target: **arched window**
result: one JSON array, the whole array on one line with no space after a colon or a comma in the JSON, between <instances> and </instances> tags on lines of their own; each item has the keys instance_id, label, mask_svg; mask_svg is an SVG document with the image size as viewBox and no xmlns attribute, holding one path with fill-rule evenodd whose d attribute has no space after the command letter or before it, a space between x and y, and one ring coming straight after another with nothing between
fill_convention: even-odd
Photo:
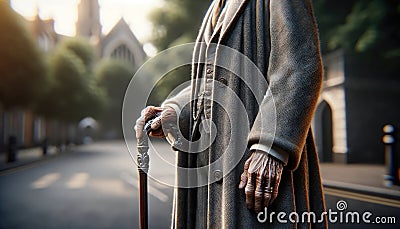
<instances>
[{"instance_id":1,"label":"arched window","mask_svg":"<svg viewBox=\"0 0 400 229\"><path fill-rule=\"evenodd\" d=\"M112 58L124 60L133 65L134 65L135 59L134 61L134 56L132 52L130 50L125 44L122 44L117 47L117 48L112 51L111 56Z\"/></svg>"}]
</instances>

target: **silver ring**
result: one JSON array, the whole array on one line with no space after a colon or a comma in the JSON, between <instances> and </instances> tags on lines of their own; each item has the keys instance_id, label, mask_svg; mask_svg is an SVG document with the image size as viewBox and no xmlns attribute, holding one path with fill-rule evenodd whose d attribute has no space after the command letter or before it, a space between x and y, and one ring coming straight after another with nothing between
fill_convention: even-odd
<instances>
[{"instance_id":1,"label":"silver ring","mask_svg":"<svg viewBox=\"0 0 400 229\"><path fill-rule=\"evenodd\" d=\"M273 191L273 187L266 187L265 190L265 192L270 193L274 192Z\"/></svg>"}]
</instances>

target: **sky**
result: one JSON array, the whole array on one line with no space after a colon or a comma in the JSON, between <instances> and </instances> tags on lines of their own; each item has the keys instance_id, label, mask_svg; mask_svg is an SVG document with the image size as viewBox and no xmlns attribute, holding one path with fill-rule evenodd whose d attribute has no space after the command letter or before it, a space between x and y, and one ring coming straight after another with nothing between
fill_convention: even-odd
<instances>
[{"instance_id":1,"label":"sky","mask_svg":"<svg viewBox=\"0 0 400 229\"><path fill-rule=\"evenodd\" d=\"M157 7L162 7L163 3L163 0L99 0L100 8L100 18L102 26L102 33L107 34L122 16L125 19L140 42L147 43L151 35L152 28L147 16L151 10ZM77 6L80 0L12 0L11 5L17 12L29 19L35 16L38 11L41 19L53 18L55 21L55 29L57 33L71 36L75 35L75 25L77 18Z\"/></svg>"}]
</instances>

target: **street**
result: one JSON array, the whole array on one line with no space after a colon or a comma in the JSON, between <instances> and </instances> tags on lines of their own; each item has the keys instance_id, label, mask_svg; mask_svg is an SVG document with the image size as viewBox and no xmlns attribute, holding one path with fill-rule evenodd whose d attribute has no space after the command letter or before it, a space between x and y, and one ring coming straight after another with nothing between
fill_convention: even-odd
<instances>
[{"instance_id":1,"label":"street","mask_svg":"<svg viewBox=\"0 0 400 229\"><path fill-rule=\"evenodd\" d=\"M138 228L139 223L138 202L138 192L137 169L124 144L120 141L99 143L77 147L80 149L59 156L51 160L20 168L14 171L0 174L0 228L89 228ZM172 204L172 188L149 179L149 228L164 228L169 227ZM170 150L167 145L161 144L166 150Z\"/></svg>"},{"instance_id":2,"label":"street","mask_svg":"<svg viewBox=\"0 0 400 229\"><path fill-rule=\"evenodd\" d=\"M74 149L51 159L4 171L0 173L0 228L10 229L29 228L55 228L59 229L68 228L97 228L139 228L138 189L137 168L123 141L109 141L75 147ZM400 219L399 200L392 200L374 196L343 191L331 187L325 189L327 209L338 213L333 218L336 222L330 222L330 228L397 228ZM162 183L172 184L174 179L173 167L174 161L174 154L167 143L160 141L153 141L154 148L150 148L149 203L149 228L169 228L172 208L172 200L173 188ZM379 225L375 222L367 226L362 220L362 214L367 211L373 213L369 219L373 222L377 216L390 217L395 216L396 223ZM340 211L344 214L350 211L360 213L360 224L348 222L339 218ZM346 208L339 209L339 201L345 201ZM156 152L163 156L157 158Z\"/></svg>"}]
</instances>

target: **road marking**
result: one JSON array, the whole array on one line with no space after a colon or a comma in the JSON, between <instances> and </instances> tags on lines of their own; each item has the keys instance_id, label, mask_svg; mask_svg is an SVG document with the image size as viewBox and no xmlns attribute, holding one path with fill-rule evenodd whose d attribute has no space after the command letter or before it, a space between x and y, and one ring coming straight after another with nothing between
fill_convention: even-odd
<instances>
[{"instance_id":1,"label":"road marking","mask_svg":"<svg viewBox=\"0 0 400 229\"><path fill-rule=\"evenodd\" d=\"M43 189L48 187L60 178L60 174L58 173L49 173L51 174L47 174L38 179L31 184L31 188L36 189Z\"/></svg>"},{"instance_id":2,"label":"road marking","mask_svg":"<svg viewBox=\"0 0 400 229\"><path fill-rule=\"evenodd\" d=\"M163 202L167 202L169 198L168 197L168 196L156 188L152 187L148 182L148 193L158 199ZM139 190L139 187L137 178L125 172L121 173L121 178L127 183Z\"/></svg>"},{"instance_id":3,"label":"road marking","mask_svg":"<svg viewBox=\"0 0 400 229\"><path fill-rule=\"evenodd\" d=\"M351 192L340 190L329 188L324 188L324 191L325 195L330 195L335 196L348 198L371 203L383 205L393 207L400 208L400 201L386 198L369 195Z\"/></svg>"},{"instance_id":4,"label":"road marking","mask_svg":"<svg viewBox=\"0 0 400 229\"><path fill-rule=\"evenodd\" d=\"M67 188L72 189L79 189L85 187L90 176L88 173L77 173L72 176L72 177L66 184Z\"/></svg>"},{"instance_id":5,"label":"road marking","mask_svg":"<svg viewBox=\"0 0 400 229\"><path fill-rule=\"evenodd\" d=\"M88 187L89 187L96 191L96 192L108 195L126 197L132 197L132 193L133 191L131 187L126 185L126 182L123 181L119 179L111 178L112 179L91 178L89 184L88 182Z\"/></svg>"}]
</instances>

